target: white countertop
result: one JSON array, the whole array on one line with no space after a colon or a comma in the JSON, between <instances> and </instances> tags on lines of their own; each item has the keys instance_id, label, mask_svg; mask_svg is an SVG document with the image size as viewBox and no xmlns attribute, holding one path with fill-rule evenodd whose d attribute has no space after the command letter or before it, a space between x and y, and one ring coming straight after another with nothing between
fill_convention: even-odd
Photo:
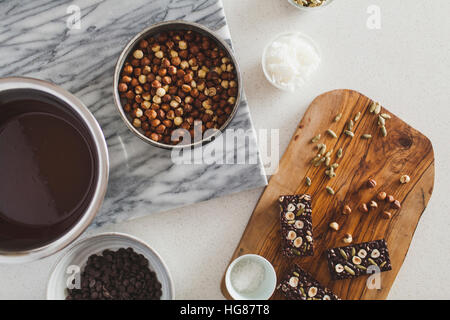
<instances>
[{"instance_id":1,"label":"white countertop","mask_svg":"<svg viewBox=\"0 0 450 320\"><path fill-rule=\"evenodd\" d=\"M450 298L450 279L446 276L450 263L450 208L448 200L450 189L446 173L450 171L449 158L450 111L449 100L450 70L450 22L448 18L450 4L449 0L437 0L425 2L421 0L396 1L386 0L336 0L332 6L318 12L308 13L297 11L284 0L223 0L236 51L243 74L245 88L256 129L280 129L280 154L284 151L302 115L313 98L323 92L338 88L355 89L379 101L395 114L430 138L433 143L436 161L436 179L433 195L420 221L407 256L389 296L390 299ZM220 282L224 271L263 189L261 188L124 223L102 227L93 232L116 231L128 233L143 239L162 255L173 275L177 299L221 299ZM263 46L279 32L300 30L314 39L322 50L322 64L318 73L302 91L295 93L284 93L272 87L263 76L260 63ZM45 289L50 269L58 255L37 262L12 266L0 265L0 299L45 299ZM381 10L381 30L371 30L365 25L369 15L366 10L372 5L378 5Z\"/></svg>"}]
</instances>

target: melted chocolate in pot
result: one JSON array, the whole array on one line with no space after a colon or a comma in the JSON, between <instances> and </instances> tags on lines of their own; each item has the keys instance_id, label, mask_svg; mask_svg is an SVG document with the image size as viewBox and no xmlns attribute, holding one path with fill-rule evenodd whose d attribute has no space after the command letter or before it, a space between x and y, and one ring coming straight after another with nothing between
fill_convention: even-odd
<instances>
[{"instance_id":1,"label":"melted chocolate in pot","mask_svg":"<svg viewBox=\"0 0 450 320\"><path fill-rule=\"evenodd\" d=\"M85 211L92 197L96 175L97 160L94 154L92 138L81 120L65 106L63 102L42 94L29 92L9 92L0 96L0 251L18 251L36 248L49 243L61 236L76 223Z\"/></svg>"}]
</instances>

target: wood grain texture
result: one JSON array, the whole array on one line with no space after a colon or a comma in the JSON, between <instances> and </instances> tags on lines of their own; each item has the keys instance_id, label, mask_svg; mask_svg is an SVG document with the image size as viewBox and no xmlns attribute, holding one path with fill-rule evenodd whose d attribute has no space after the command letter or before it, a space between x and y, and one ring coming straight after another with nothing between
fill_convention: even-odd
<instances>
[{"instance_id":1,"label":"wood grain texture","mask_svg":"<svg viewBox=\"0 0 450 320\"><path fill-rule=\"evenodd\" d=\"M274 265L278 278L295 262L308 271L320 282L330 288L342 299L385 299L404 260L419 220L432 194L434 182L434 155L431 142L426 137L391 113L383 107L381 112L390 114L392 118L386 122L388 136L383 138L377 124L377 116L369 112L371 100L358 92L347 90L335 90L317 97L308 108L280 162L278 170L271 178L250 219L247 227L231 261L243 254L253 253L262 255ZM366 286L367 276L345 280L333 281L328 269L324 250L334 247L346 245L341 240L346 233L351 233L355 243L385 238L387 242L393 267L392 271L381 273L381 290L369 290ZM277 200L280 195L296 194L309 193L312 197L315 255L311 257L288 259L282 256L280 246L279 206ZM313 167L310 160L318 153L310 139L320 133L322 137L319 142L325 143L329 150L343 148L343 157L339 159L333 153L332 162L338 162L337 178L329 179L325 174L325 166ZM383 201L377 201L380 207L366 215L356 210L360 204L372 201L381 190L391 194L403 204L401 210L393 210ZM343 133L349 119L353 119L359 111L362 117L355 123L353 140ZM394 216L391 220L383 220L380 213L387 208ZM399 179L404 173L412 177L408 184L400 184ZM369 178L375 179L378 185L373 189L367 188L366 183ZM339 232L332 231L328 224L334 221L339 222L340 228ZM347 204L353 209L349 216L342 215L342 207ZM333 138L324 132L329 128L336 132L338 139ZM374 137L369 140L361 140L361 134L370 133ZM326 186L332 187L336 193L333 197L325 191ZM308 188L305 183L305 176L311 177L312 185ZM225 297L230 298L222 280L221 288ZM334 117L340 113L344 114L339 122L334 122ZM277 291L271 299L283 299Z\"/></svg>"}]
</instances>

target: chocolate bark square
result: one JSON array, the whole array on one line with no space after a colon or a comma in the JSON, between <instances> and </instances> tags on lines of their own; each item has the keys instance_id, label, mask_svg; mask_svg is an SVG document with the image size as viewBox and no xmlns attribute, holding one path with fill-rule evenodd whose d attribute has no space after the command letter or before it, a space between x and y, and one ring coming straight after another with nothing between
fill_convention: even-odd
<instances>
[{"instance_id":1,"label":"chocolate bark square","mask_svg":"<svg viewBox=\"0 0 450 320\"><path fill-rule=\"evenodd\" d=\"M284 276L278 287L286 298L290 300L339 300L338 296L330 290L322 285L307 272L297 265L294 265L292 269Z\"/></svg>"},{"instance_id":2,"label":"chocolate bark square","mask_svg":"<svg viewBox=\"0 0 450 320\"><path fill-rule=\"evenodd\" d=\"M312 221L311 196L307 194L301 195L292 195L280 196L279 201L281 209L280 213L281 233L281 239L282 251L285 256L290 258L298 256L312 256L314 252L313 244Z\"/></svg>"},{"instance_id":3,"label":"chocolate bark square","mask_svg":"<svg viewBox=\"0 0 450 320\"><path fill-rule=\"evenodd\" d=\"M375 272L384 272L392 269L387 245L384 239L383 239L342 247L335 248L327 250L328 267L333 278L337 280L356 277L371 274Z\"/></svg>"}]
</instances>

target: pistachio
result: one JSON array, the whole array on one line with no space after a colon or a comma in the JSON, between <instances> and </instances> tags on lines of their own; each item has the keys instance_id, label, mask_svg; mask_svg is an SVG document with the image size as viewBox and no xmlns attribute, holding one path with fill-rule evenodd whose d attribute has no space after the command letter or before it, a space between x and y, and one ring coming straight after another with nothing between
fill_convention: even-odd
<instances>
[{"instance_id":1,"label":"pistachio","mask_svg":"<svg viewBox=\"0 0 450 320\"><path fill-rule=\"evenodd\" d=\"M356 255L356 250L353 246L352 251L351 253L353 257L354 256Z\"/></svg>"},{"instance_id":2,"label":"pistachio","mask_svg":"<svg viewBox=\"0 0 450 320\"><path fill-rule=\"evenodd\" d=\"M346 266L344 266L345 272L346 270L349 274L354 275L355 275L354 269L353 271L350 267Z\"/></svg>"},{"instance_id":3,"label":"pistachio","mask_svg":"<svg viewBox=\"0 0 450 320\"><path fill-rule=\"evenodd\" d=\"M300 273L295 272L293 272L293 275L297 277L301 276L298 274Z\"/></svg>"},{"instance_id":4,"label":"pistachio","mask_svg":"<svg viewBox=\"0 0 450 320\"><path fill-rule=\"evenodd\" d=\"M348 124L347 125L348 130L351 131L353 129L354 125L354 124L353 120L349 120Z\"/></svg>"},{"instance_id":5,"label":"pistachio","mask_svg":"<svg viewBox=\"0 0 450 320\"><path fill-rule=\"evenodd\" d=\"M383 261L385 262L381 263L379 267L382 268L386 265L387 261Z\"/></svg>"},{"instance_id":6,"label":"pistachio","mask_svg":"<svg viewBox=\"0 0 450 320\"><path fill-rule=\"evenodd\" d=\"M343 132L348 136L353 138L354 137L354 133L352 131L346 130Z\"/></svg>"},{"instance_id":7,"label":"pistachio","mask_svg":"<svg viewBox=\"0 0 450 320\"><path fill-rule=\"evenodd\" d=\"M331 129L327 129L327 131L326 131L328 134L334 138L338 138L337 137L336 133L332 130Z\"/></svg>"},{"instance_id":8,"label":"pistachio","mask_svg":"<svg viewBox=\"0 0 450 320\"><path fill-rule=\"evenodd\" d=\"M363 139L367 140L372 138L372 135L370 134L364 134L360 137Z\"/></svg>"},{"instance_id":9,"label":"pistachio","mask_svg":"<svg viewBox=\"0 0 450 320\"><path fill-rule=\"evenodd\" d=\"M344 250L343 249L339 249L341 255L346 261L348 258L348 257Z\"/></svg>"},{"instance_id":10,"label":"pistachio","mask_svg":"<svg viewBox=\"0 0 450 320\"><path fill-rule=\"evenodd\" d=\"M327 185L326 190L329 194L334 195L335 193L335 191L330 187L328 186Z\"/></svg>"},{"instance_id":11,"label":"pistachio","mask_svg":"<svg viewBox=\"0 0 450 320\"><path fill-rule=\"evenodd\" d=\"M320 134L316 135L316 136L312 138L311 142L314 143L315 143L319 141L321 137L321 134Z\"/></svg>"},{"instance_id":12,"label":"pistachio","mask_svg":"<svg viewBox=\"0 0 450 320\"><path fill-rule=\"evenodd\" d=\"M310 177L307 176L305 179L306 179L306 184L307 186L311 186L312 182Z\"/></svg>"},{"instance_id":13,"label":"pistachio","mask_svg":"<svg viewBox=\"0 0 450 320\"><path fill-rule=\"evenodd\" d=\"M367 268L361 265L356 265L356 268L363 270L367 270Z\"/></svg>"},{"instance_id":14,"label":"pistachio","mask_svg":"<svg viewBox=\"0 0 450 320\"><path fill-rule=\"evenodd\" d=\"M371 258L366 259L373 265L378 266L376 262Z\"/></svg>"},{"instance_id":15,"label":"pistachio","mask_svg":"<svg viewBox=\"0 0 450 320\"><path fill-rule=\"evenodd\" d=\"M340 113L337 115L336 116L334 120L334 122L338 122L342 117L342 113Z\"/></svg>"}]
</instances>

